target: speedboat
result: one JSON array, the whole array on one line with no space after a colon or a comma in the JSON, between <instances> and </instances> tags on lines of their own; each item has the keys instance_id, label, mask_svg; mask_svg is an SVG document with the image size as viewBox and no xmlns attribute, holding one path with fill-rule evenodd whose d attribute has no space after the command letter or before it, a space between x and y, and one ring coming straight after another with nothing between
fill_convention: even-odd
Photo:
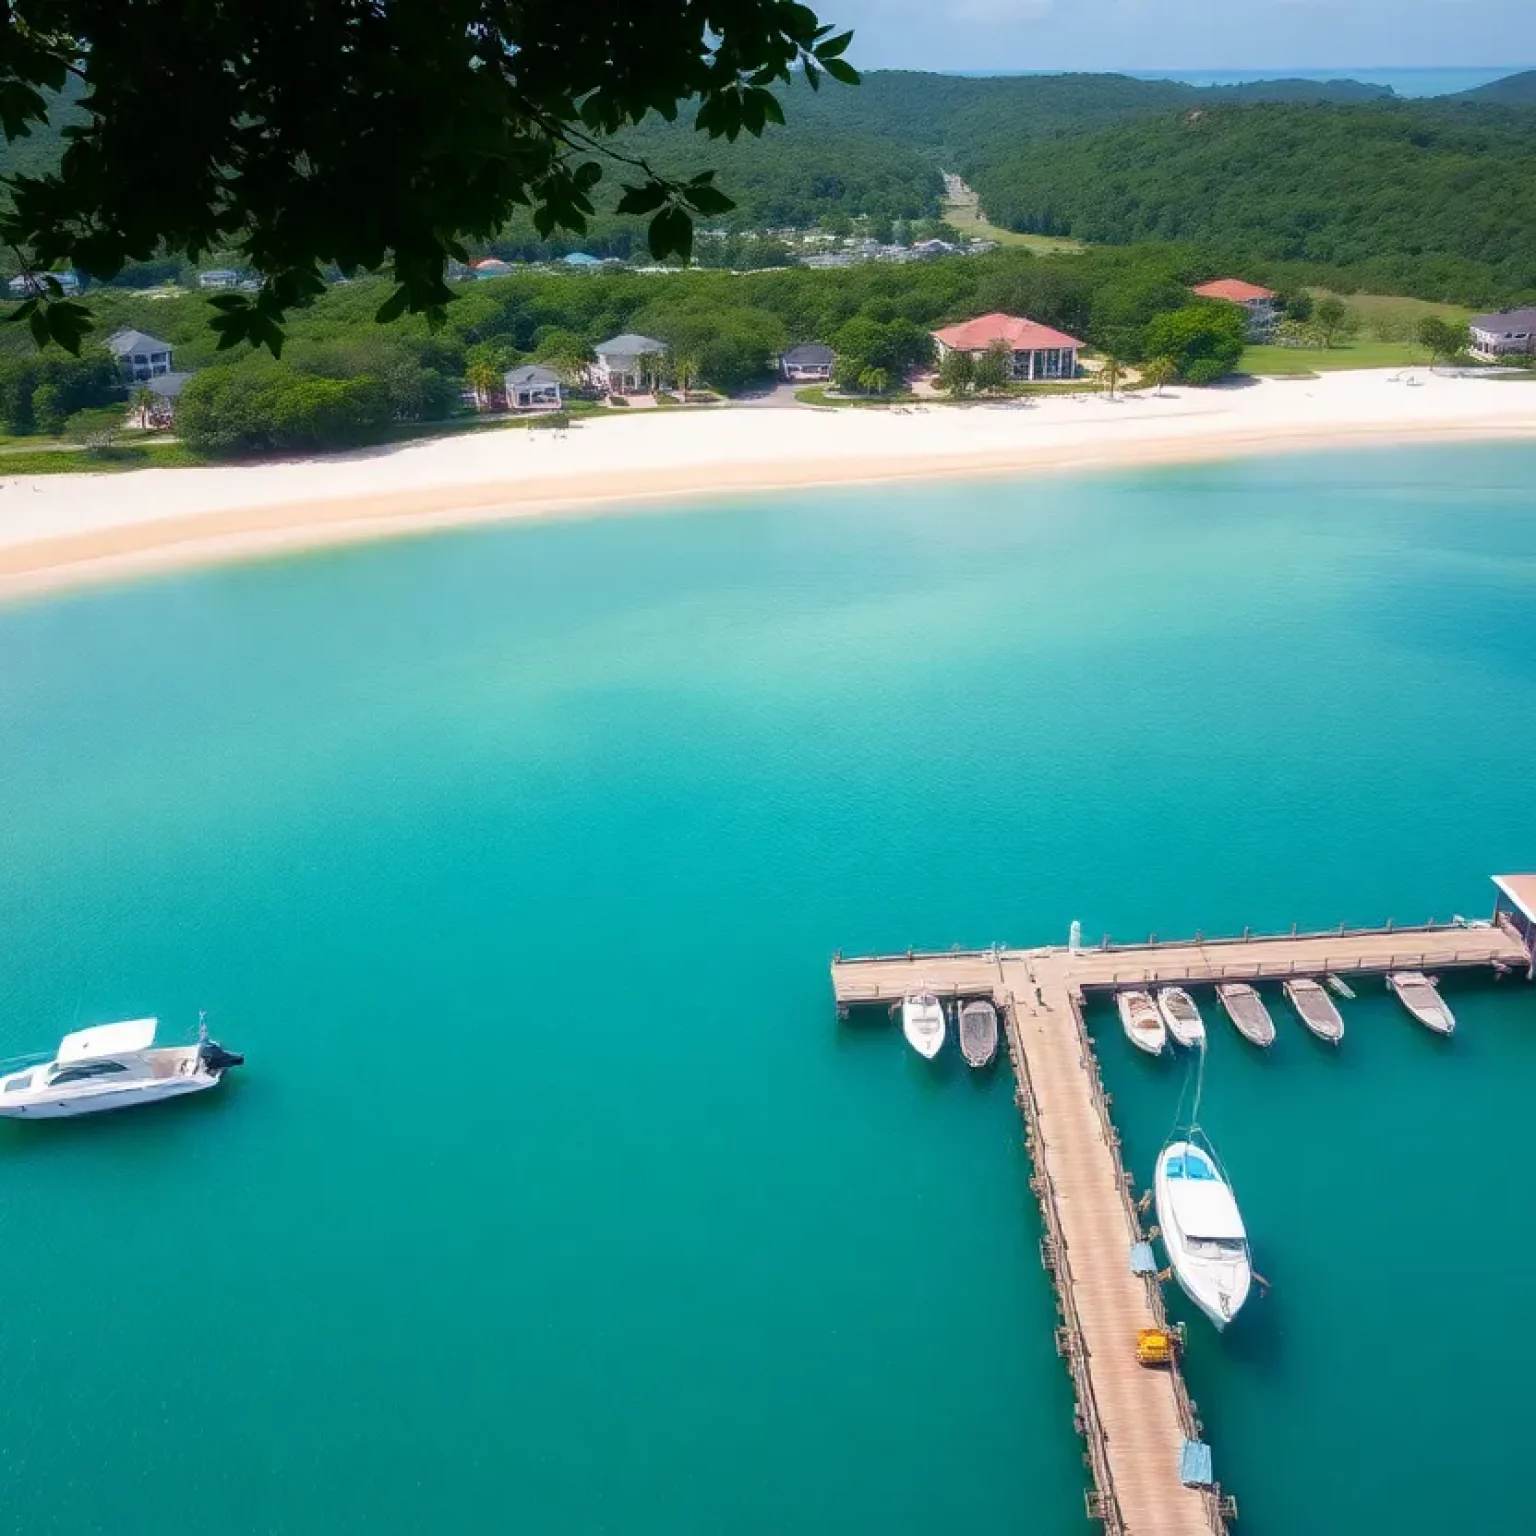
<instances>
[{"instance_id":1,"label":"speedboat","mask_svg":"<svg viewBox=\"0 0 1536 1536\"><path fill-rule=\"evenodd\" d=\"M1343 1039L1344 1023L1341 1014L1323 985L1311 978L1295 978L1285 982L1282 990L1306 1028L1318 1038L1337 1045Z\"/></svg>"},{"instance_id":2,"label":"speedboat","mask_svg":"<svg viewBox=\"0 0 1536 1536\"><path fill-rule=\"evenodd\" d=\"M1138 990L1118 992L1116 1002L1122 1024L1127 1036L1135 1046L1151 1055L1161 1055L1166 1043L1166 1032L1162 1015L1149 993Z\"/></svg>"},{"instance_id":3,"label":"speedboat","mask_svg":"<svg viewBox=\"0 0 1536 1536\"><path fill-rule=\"evenodd\" d=\"M1431 1030L1443 1035L1450 1035L1455 1029L1455 1019L1451 1010L1441 997L1433 980L1418 971L1393 972L1387 976L1387 984L1414 1018Z\"/></svg>"},{"instance_id":4,"label":"speedboat","mask_svg":"<svg viewBox=\"0 0 1536 1536\"><path fill-rule=\"evenodd\" d=\"M973 1068L982 1068L989 1064L995 1055L998 1041L998 1024L996 1011L991 1002L976 1000L966 1004L959 1014L959 1032L961 1049L967 1063Z\"/></svg>"},{"instance_id":5,"label":"speedboat","mask_svg":"<svg viewBox=\"0 0 1536 1536\"><path fill-rule=\"evenodd\" d=\"M121 1109L186 1095L216 1086L229 1068L243 1064L243 1056L227 1051L208 1038L202 1025L196 1044L155 1048L156 1019L148 1018L100 1025L64 1036L53 1061L0 1076L0 1116L18 1118L58 1118Z\"/></svg>"},{"instance_id":6,"label":"speedboat","mask_svg":"<svg viewBox=\"0 0 1536 1536\"><path fill-rule=\"evenodd\" d=\"M902 1002L902 1015L903 1031L909 1043L920 1055L928 1059L935 1057L943 1044L945 1032L945 1021L942 1006L934 995L926 993L910 995Z\"/></svg>"},{"instance_id":7,"label":"speedboat","mask_svg":"<svg viewBox=\"0 0 1536 1536\"><path fill-rule=\"evenodd\" d=\"M1157 1007L1173 1040L1183 1047L1205 1046L1206 1036L1202 1018L1196 1005L1188 992L1180 987L1160 988L1156 995Z\"/></svg>"},{"instance_id":8,"label":"speedboat","mask_svg":"<svg viewBox=\"0 0 1536 1536\"><path fill-rule=\"evenodd\" d=\"M1154 1190L1158 1223L1176 1280L1187 1296L1221 1330L1229 1324L1246 1301L1251 1285L1252 1269L1245 1229L1233 1194L1209 1146L1181 1139L1166 1145L1157 1162Z\"/></svg>"},{"instance_id":9,"label":"speedboat","mask_svg":"<svg viewBox=\"0 0 1536 1536\"><path fill-rule=\"evenodd\" d=\"M1253 987L1245 983L1219 983L1216 990L1224 1010L1244 1038L1261 1047L1268 1047L1276 1037L1275 1026L1262 999Z\"/></svg>"}]
</instances>

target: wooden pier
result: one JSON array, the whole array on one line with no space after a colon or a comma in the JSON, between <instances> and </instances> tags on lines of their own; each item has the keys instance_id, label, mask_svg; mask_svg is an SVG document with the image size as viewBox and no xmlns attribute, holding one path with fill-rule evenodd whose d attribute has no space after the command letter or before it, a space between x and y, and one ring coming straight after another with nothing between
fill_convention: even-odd
<instances>
[{"instance_id":1,"label":"wooden pier","mask_svg":"<svg viewBox=\"0 0 1536 1536\"><path fill-rule=\"evenodd\" d=\"M1237 1506L1218 1486L1190 1487L1180 1479L1185 1442L1201 1440L1200 1423L1176 1362L1171 1369L1143 1367L1135 1360L1138 1330L1167 1324L1158 1279L1132 1271L1132 1246L1146 1239L1082 1011L1085 993L1151 983L1171 985L1232 980L1484 968L1530 975L1529 939L1501 914L1492 925L1445 924L1136 945L922 953L833 960L831 980L840 1017L853 1006L895 1003L914 993L992 1000L1003 1020L1043 1224L1042 1259L1055 1288L1060 1316L1056 1342L1075 1383L1075 1425L1085 1438L1092 1485L1085 1493L1087 1512L1115 1536L1225 1536Z\"/></svg>"}]
</instances>

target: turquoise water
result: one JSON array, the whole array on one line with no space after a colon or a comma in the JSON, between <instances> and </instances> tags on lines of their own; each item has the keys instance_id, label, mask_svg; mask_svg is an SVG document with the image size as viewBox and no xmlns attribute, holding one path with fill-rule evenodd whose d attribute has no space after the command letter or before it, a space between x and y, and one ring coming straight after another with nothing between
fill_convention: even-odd
<instances>
[{"instance_id":1,"label":"turquoise water","mask_svg":"<svg viewBox=\"0 0 1536 1536\"><path fill-rule=\"evenodd\" d=\"M1008 1081L918 1062L883 1021L834 1023L824 967L831 950L1055 940L1073 917L1117 936L1486 911L1488 872L1536 863L1520 771L1536 746L1536 450L1483 447L1288 459L1125 476L813 493L729 508L468 532L93 592L0 612L0 1054L46 1047L74 1023L155 1011L182 1034L200 1009L250 1063L219 1093L136 1117L0 1128L0 1231L7 1237L5 1498L16 1530L126 1536L221 1532L991 1532L1079 1529L1081 1473ZM1196 1332L1190 1376L1247 1533L1438 1532L1524 1448L1520 1416L1536 1350L1526 1327L1523 1100L1536 1063L1536 996L1511 985L1456 994L1464 1028L1446 1048L1364 996L1336 1058L1287 1025L1272 1061L1217 1033L1204 1118L1231 1165L1273 1294L1223 1341ZM1177 1066L1127 1061L1111 1028L1101 1046L1133 1164L1144 1179L1180 1092ZM1470 1269L1436 1243L1447 1228L1476 1244Z\"/></svg>"}]
</instances>

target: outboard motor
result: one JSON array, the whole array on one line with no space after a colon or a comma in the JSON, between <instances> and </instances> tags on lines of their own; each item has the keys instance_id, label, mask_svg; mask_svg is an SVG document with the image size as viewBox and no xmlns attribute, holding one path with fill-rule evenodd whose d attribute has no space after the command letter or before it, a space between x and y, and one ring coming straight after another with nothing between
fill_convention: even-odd
<instances>
[{"instance_id":1,"label":"outboard motor","mask_svg":"<svg viewBox=\"0 0 1536 1536\"><path fill-rule=\"evenodd\" d=\"M243 1055L225 1050L217 1041L205 1040L199 1044L199 1062L202 1068L211 1075L218 1076L230 1068L242 1065L245 1059Z\"/></svg>"}]
</instances>

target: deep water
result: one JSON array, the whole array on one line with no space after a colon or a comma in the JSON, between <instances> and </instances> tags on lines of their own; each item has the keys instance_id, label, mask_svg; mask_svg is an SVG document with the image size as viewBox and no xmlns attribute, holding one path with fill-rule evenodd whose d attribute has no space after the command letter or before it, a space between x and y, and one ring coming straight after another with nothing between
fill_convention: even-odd
<instances>
[{"instance_id":1,"label":"deep water","mask_svg":"<svg viewBox=\"0 0 1536 1536\"><path fill-rule=\"evenodd\" d=\"M158 1012L170 1038L190 1035L199 1010L248 1063L216 1094L132 1116L0 1127L6 1525L29 1536L492 1531L673 1536L1079 1530L1083 1476L1007 1076L918 1062L883 1018L836 1024L825 969L832 950L1059 941L1078 917L1091 938L1487 913L1490 872L1536 866L1524 770L1536 749L1536 449L1482 446L1279 459L1132 475L823 492L705 509L473 531L147 582L0 611L0 1053L46 1049L75 1024ZM1508 983L1457 987L1458 1035L1435 1042L1375 990L1348 1007L1345 1045L1331 1054L1286 1018L1272 1059L1260 1059L1215 1017L1204 1120L1230 1166L1271 1291L1224 1339L1192 1326L1190 1377L1246 1535L1444 1532L1525 1453L1523 1405L1532 1372L1524 1104L1536 1080L1536 994ZM1131 1060L1107 1016L1093 1016L1130 1158L1143 1181L1175 1109L1180 1066Z\"/></svg>"}]
</instances>

